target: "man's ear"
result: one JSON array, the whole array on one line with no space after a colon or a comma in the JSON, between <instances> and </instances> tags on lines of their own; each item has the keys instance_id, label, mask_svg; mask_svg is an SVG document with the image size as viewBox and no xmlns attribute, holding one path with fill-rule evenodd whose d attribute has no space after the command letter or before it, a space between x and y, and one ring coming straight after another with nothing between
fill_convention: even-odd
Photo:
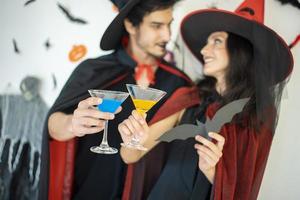
<instances>
[{"instance_id":1,"label":"man's ear","mask_svg":"<svg viewBox=\"0 0 300 200\"><path fill-rule=\"evenodd\" d=\"M127 17L124 21L124 26L126 30L129 34L130 35L134 35L136 33L136 29L134 25L133 27L133 25L129 20Z\"/></svg>"}]
</instances>

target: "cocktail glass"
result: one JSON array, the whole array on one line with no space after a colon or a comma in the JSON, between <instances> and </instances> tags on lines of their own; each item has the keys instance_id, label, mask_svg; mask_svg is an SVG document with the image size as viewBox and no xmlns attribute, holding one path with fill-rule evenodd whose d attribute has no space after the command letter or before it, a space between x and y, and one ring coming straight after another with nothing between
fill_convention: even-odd
<instances>
[{"instance_id":1,"label":"cocktail glass","mask_svg":"<svg viewBox=\"0 0 300 200\"><path fill-rule=\"evenodd\" d=\"M166 92L164 91L148 87L144 87L132 84L126 84L127 89L130 95L137 112L143 115L149 111L165 94L166 96ZM148 150L144 146L140 144L140 138L138 138L135 134L128 143L121 143L122 146L129 148L137 149L140 150L144 151Z\"/></svg>"},{"instance_id":2,"label":"cocktail glass","mask_svg":"<svg viewBox=\"0 0 300 200\"><path fill-rule=\"evenodd\" d=\"M90 89L92 90L88 90L88 91L92 97L98 97L102 99L102 103L97 106L100 111L104 112L115 113L118 108L124 101L129 95L128 93L124 92L114 91L104 90L100 90ZM115 148L109 146L107 138L108 130L108 120L105 120L105 125L102 142L99 146L94 146L90 148L91 151L95 153L102 154L114 154L118 152L119 151Z\"/></svg>"}]
</instances>

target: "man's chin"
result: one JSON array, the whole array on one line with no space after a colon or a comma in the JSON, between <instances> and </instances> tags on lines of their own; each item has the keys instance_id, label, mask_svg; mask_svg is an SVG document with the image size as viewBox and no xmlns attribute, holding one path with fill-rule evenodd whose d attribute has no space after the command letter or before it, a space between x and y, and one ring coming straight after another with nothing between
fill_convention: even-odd
<instances>
[{"instance_id":1,"label":"man's chin","mask_svg":"<svg viewBox=\"0 0 300 200\"><path fill-rule=\"evenodd\" d=\"M167 51L165 50L162 50L158 51L154 53L152 53L153 56L157 58L162 58L166 55Z\"/></svg>"}]
</instances>

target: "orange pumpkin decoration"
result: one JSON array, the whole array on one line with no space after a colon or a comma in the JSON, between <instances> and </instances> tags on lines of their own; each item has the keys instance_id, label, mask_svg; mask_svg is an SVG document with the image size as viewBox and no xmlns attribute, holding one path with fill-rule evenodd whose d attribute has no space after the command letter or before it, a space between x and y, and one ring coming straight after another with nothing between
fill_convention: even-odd
<instances>
[{"instance_id":1,"label":"orange pumpkin decoration","mask_svg":"<svg viewBox=\"0 0 300 200\"><path fill-rule=\"evenodd\" d=\"M87 52L87 48L83 45L74 45L72 49L69 53L69 60L72 62L76 62L85 56Z\"/></svg>"}]
</instances>

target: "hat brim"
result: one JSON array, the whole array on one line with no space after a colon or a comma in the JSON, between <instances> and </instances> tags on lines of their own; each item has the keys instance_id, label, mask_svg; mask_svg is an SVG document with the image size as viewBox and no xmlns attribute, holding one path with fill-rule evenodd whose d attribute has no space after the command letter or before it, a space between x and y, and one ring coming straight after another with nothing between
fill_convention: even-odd
<instances>
[{"instance_id":1,"label":"hat brim","mask_svg":"<svg viewBox=\"0 0 300 200\"><path fill-rule=\"evenodd\" d=\"M117 16L113 20L105 31L101 39L100 44L100 48L103 50L111 50L116 49L119 45L121 41L121 39L125 32L124 23L125 18L127 17L129 13L134 7L134 6L140 2L140 0L130 0L119 12Z\"/></svg>"},{"instance_id":2,"label":"hat brim","mask_svg":"<svg viewBox=\"0 0 300 200\"><path fill-rule=\"evenodd\" d=\"M202 56L199 51L205 46L209 35L214 32L219 31L231 32L247 39L251 42L256 53L254 59L262 59L267 58L269 70L276 71L275 80L277 82L283 81L291 72L293 68L293 60L292 55L287 45L281 37L275 32L261 23L251 20L228 11L212 9L206 9L193 12L187 15L183 20L181 24L181 34L185 43L197 59L198 58L202 63ZM274 66L277 70L273 70Z\"/></svg>"}]
</instances>

